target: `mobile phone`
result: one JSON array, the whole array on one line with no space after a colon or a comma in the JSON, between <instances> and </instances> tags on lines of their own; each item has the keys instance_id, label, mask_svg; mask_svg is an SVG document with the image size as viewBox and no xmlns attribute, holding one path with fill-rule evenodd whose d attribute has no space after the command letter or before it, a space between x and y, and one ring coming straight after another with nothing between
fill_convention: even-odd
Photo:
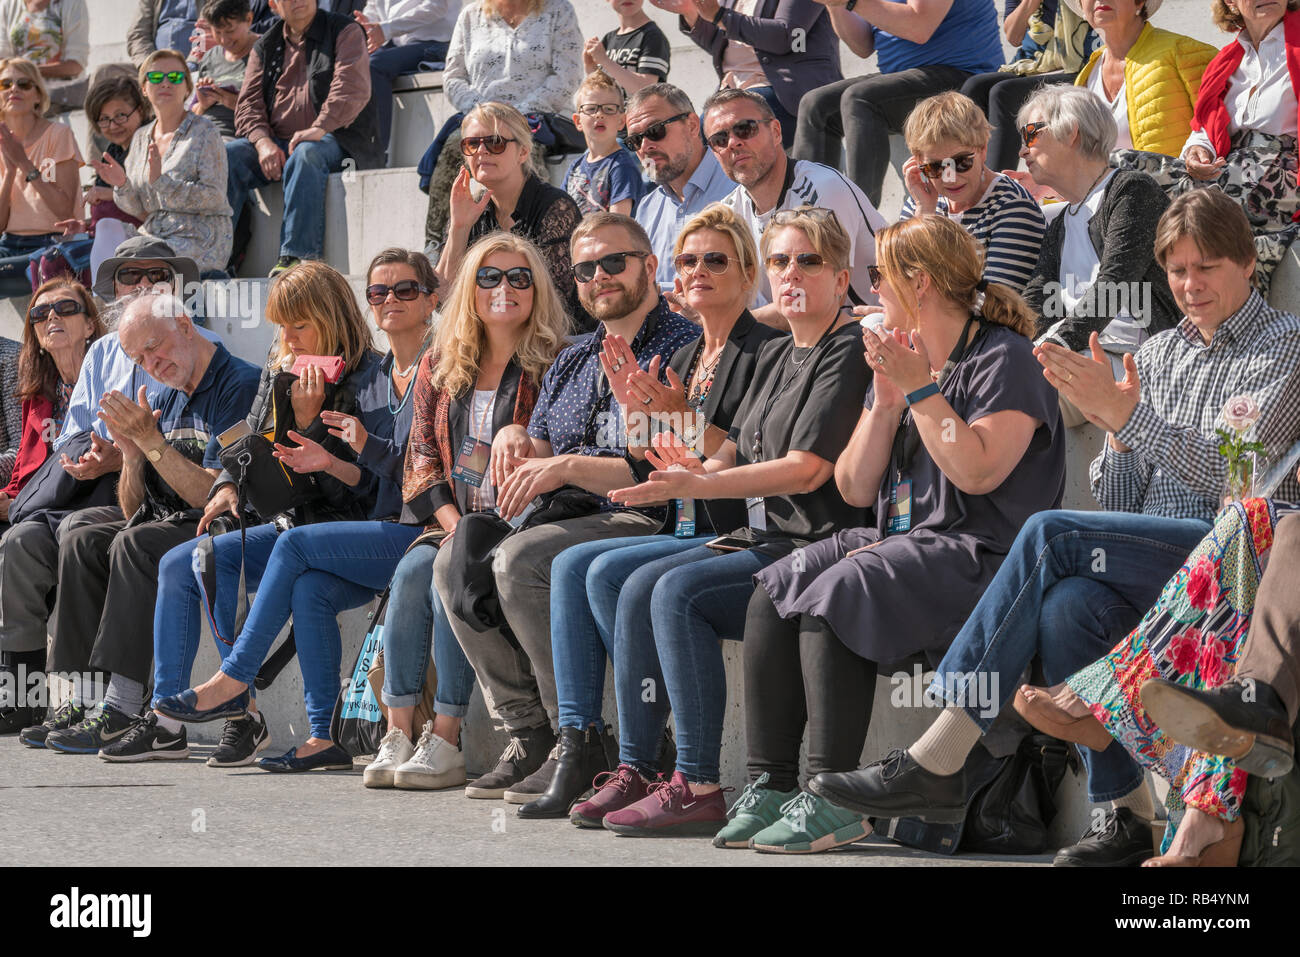
<instances>
[{"instance_id":1,"label":"mobile phone","mask_svg":"<svg viewBox=\"0 0 1300 957\"><path fill-rule=\"evenodd\" d=\"M218 435L218 442L221 448L226 448L243 437L252 433L253 430L249 427L246 421L242 420Z\"/></svg>"},{"instance_id":2,"label":"mobile phone","mask_svg":"<svg viewBox=\"0 0 1300 957\"><path fill-rule=\"evenodd\" d=\"M341 357L335 356L300 355L296 358L291 373L300 377L308 366L316 366L324 373L326 381L332 384L338 382L345 368L345 363Z\"/></svg>"},{"instance_id":3,"label":"mobile phone","mask_svg":"<svg viewBox=\"0 0 1300 957\"><path fill-rule=\"evenodd\" d=\"M733 552L746 550L754 546L755 542L736 536L721 536L706 543L706 547L721 552Z\"/></svg>"}]
</instances>

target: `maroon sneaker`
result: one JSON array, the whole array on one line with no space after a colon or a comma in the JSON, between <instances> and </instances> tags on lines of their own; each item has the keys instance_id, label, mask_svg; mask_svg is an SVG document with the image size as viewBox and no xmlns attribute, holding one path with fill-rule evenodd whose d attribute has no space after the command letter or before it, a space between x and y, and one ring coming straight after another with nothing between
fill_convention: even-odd
<instances>
[{"instance_id":1,"label":"maroon sneaker","mask_svg":"<svg viewBox=\"0 0 1300 957\"><path fill-rule=\"evenodd\" d=\"M590 799L575 806L570 815L571 823L579 827L601 828L606 814L626 808L645 797L650 786L633 767L621 763L615 772L605 772L597 777L597 791Z\"/></svg>"},{"instance_id":2,"label":"maroon sneaker","mask_svg":"<svg viewBox=\"0 0 1300 957\"><path fill-rule=\"evenodd\" d=\"M651 837L714 836L727 822L725 796L726 788L701 796L693 795L688 783L681 772L677 770L669 781L651 785L648 794L634 804L606 814L603 824L605 828L621 835Z\"/></svg>"}]
</instances>

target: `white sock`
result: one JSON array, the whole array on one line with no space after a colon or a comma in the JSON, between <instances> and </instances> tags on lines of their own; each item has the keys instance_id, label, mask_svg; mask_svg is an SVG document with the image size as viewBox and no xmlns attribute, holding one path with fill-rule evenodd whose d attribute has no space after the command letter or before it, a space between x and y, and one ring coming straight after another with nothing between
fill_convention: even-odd
<instances>
[{"instance_id":1,"label":"white sock","mask_svg":"<svg viewBox=\"0 0 1300 957\"><path fill-rule=\"evenodd\" d=\"M156 720L158 726L173 734L179 733L182 728L182 722L173 718L154 712Z\"/></svg>"},{"instance_id":2,"label":"white sock","mask_svg":"<svg viewBox=\"0 0 1300 957\"><path fill-rule=\"evenodd\" d=\"M1154 820L1155 810L1153 801L1145 780L1143 780L1137 788L1122 797L1111 802L1114 809L1127 808L1138 818L1145 821Z\"/></svg>"},{"instance_id":3,"label":"white sock","mask_svg":"<svg viewBox=\"0 0 1300 957\"><path fill-rule=\"evenodd\" d=\"M934 774L945 776L955 774L962 769L968 755L983 734L980 728L969 716L963 708L951 706L944 709L931 727L911 746L907 749L909 754L918 765Z\"/></svg>"}]
</instances>

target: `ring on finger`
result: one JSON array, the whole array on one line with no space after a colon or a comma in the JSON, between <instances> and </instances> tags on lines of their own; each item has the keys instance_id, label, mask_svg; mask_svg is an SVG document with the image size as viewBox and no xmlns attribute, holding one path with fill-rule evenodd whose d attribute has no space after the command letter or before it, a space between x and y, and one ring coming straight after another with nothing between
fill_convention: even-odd
<instances>
[{"instance_id":1,"label":"ring on finger","mask_svg":"<svg viewBox=\"0 0 1300 957\"><path fill-rule=\"evenodd\" d=\"M653 403L653 397L647 397L642 400L642 404L647 406Z\"/></svg>"}]
</instances>

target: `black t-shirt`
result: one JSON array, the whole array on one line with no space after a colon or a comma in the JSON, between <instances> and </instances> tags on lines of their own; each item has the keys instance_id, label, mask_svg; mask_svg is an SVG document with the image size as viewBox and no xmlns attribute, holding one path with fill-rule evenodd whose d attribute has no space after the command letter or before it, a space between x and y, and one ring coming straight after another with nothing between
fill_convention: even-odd
<instances>
[{"instance_id":1,"label":"black t-shirt","mask_svg":"<svg viewBox=\"0 0 1300 957\"><path fill-rule=\"evenodd\" d=\"M865 361L861 330L857 322L848 322L831 332L815 346L796 349L790 336L766 342L757 361L751 390L736 416L729 436L736 445L736 466L781 459L790 451L807 451L834 463L854 432L871 375ZM846 504L831 475L822 486L811 492L765 498L767 536L812 540L824 538L839 528L863 525L867 511Z\"/></svg>"},{"instance_id":2,"label":"black t-shirt","mask_svg":"<svg viewBox=\"0 0 1300 957\"><path fill-rule=\"evenodd\" d=\"M637 73L653 74L663 83L668 75L670 59L670 47L666 37L658 25L652 21L626 34L619 34L617 30L607 33L602 39L603 46L612 61Z\"/></svg>"}]
</instances>

